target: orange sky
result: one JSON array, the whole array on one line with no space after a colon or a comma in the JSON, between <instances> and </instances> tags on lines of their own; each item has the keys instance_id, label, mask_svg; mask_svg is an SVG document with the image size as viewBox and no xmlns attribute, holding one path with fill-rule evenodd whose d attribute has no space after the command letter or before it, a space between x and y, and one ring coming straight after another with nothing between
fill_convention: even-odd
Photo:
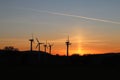
<instances>
[{"instance_id":1,"label":"orange sky","mask_svg":"<svg viewBox=\"0 0 120 80\"><path fill-rule=\"evenodd\" d=\"M84 39L77 36L75 37L70 38L70 42L72 43L69 49L69 55L76 54L84 55L85 54L91 54L100 53L115 52L119 52L120 50L119 45L118 47L116 42L116 44L114 43L115 44L110 43L112 44L107 43L103 42L105 43L98 41L92 41L88 40L90 41L84 40ZM13 47L17 48L22 51L26 50L30 50L30 44L29 39L2 39L0 45L0 49L2 49L6 46L15 46ZM51 40L46 41L49 43L54 43L54 46L52 48L52 54L55 55L57 54L62 55L66 55L66 48L65 41L68 39L66 38L67 39L62 39L54 40L54 42ZM37 44L37 43L36 39L35 42L33 44L33 50L39 50L35 48ZM41 46L41 50L44 51L44 48L42 44ZM45 40L41 40L41 42L45 42ZM49 52L49 49L47 49L47 52ZM113 46L110 46L111 45Z\"/></svg>"}]
</instances>

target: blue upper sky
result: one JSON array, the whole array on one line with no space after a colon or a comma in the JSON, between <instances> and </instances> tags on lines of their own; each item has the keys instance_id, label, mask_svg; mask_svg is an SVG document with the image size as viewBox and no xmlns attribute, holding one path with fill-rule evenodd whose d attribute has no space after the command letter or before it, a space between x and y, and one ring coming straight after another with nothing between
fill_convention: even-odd
<instances>
[{"instance_id":1,"label":"blue upper sky","mask_svg":"<svg viewBox=\"0 0 120 80\"><path fill-rule=\"evenodd\" d=\"M107 26L120 26L115 24L97 22L84 19L80 19L67 16L64 16L51 14L40 12L37 11L48 11L60 13L70 14L79 16L83 16L91 18L101 19L104 20L108 20L116 22L120 22L120 15L119 17L120 12L119 7L120 9L120 0L0 0L0 15L1 29L3 26L5 30L9 28L11 26L17 26L24 27L20 29L27 29L27 25L28 26L31 24L35 25L33 24L40 23L46 27L49 26L49 28L51 23L51 26L55 26L53 28L55 29L59 28L55 25L63 26L63 27L67 26L66 27L72 24L78 24L83 21L89 21L92 27L94 23L95 26L103 25L104 27ZM9 23L11 23L11 22L15 23L14 25ZM31 29L29 29L30 31L31 33ZM88 24L89 26L89 23L85 23ZM5 31L4 30L0 29L3 31ZM6 24L7 22L8 24L8 25ZM31 10L34 9L36 10ZM23 23L25 24L20 24ZM33 27L32 25L31 27Z\"/></svg>"},{"instance_id":2,"label":"blue upper sky","mask_svg":"<svg viewBox=\"0 0 120 80\"><path fill-rule=\"evenodd\" d=\"M118 17L119 19L120 9L119 11L120 4L119 6L120 0L0 0L0 7L1 13L2 15L2 11L5 16L5 11L11 11L11 13L14 13L14 10L11 10L11 8L29 8L41 10L47 10L61 12L72 13L72 14L85 16L92 17L105 18L109 18L114 20L118 20L119 21Z\"/></svg>"}]
</instances>

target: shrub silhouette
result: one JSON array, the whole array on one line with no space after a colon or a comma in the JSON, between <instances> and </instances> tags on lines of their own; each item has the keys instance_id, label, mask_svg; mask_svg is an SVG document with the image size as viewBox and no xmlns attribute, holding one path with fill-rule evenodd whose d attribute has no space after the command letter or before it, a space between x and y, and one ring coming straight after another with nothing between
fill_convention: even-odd
<instances>
[{"instance_id":1,"label":"shrub silhouette","mask_svg":"<svg viewBox=\"0 0 120 80\"><path fill-rule=\"evenodd\" d=\"M3 50L8 51L20 51L18 49L13 47L14 46L6 46L6 48L5 46Z\"/></svg>"}]
</instances>

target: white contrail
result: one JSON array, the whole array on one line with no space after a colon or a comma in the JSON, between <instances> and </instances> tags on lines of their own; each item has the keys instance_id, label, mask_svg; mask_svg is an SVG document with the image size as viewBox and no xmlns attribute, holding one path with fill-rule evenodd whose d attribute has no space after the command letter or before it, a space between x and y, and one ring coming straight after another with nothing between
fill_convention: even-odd
<instances>
[{"instance_id":1,"label":"white contrail","mask_svg":"<svg viewBox=\"0 0 120 80\"><path fill-rule=\"evenodd\" d=\"M55 12L49 11L45 11L33 9L30 9L30 10L38 12L43 12L51 14L60 15L64 16L68 16L76 18L80 18L90 20L103 22L112 23L116 24L120 24L120 22L118 22L107 20L95 18L93 18L82 16L75 15L62 13Z\"/></svg>"},{"instance_id":2,"label":"white contrail","mask_svg":"<svg viewBox=\"0 0 120 80\"><path fill-rule=\"evenodd\" d=\"M45 12L52 14L60 15L73 17L78 18L80 18L90 20L98 21L111 23L118 24L120 24L120 22L116 22L108 20L99 19L86 17L82 16L74 15L69 14L59 13L54 12L44 11Z\"/></svg>"}]
</instances>

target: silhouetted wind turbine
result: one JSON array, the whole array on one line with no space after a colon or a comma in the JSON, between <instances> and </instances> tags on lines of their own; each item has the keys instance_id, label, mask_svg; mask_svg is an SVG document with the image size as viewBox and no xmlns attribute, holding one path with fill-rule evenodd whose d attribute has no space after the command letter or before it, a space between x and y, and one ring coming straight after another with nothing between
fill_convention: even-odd
<instances>
[{"instance_id":1,"label":"silhouetted wind turbine","mask_svg":"<svg viewBox=\"0 0 120 80\"><path fill-rule=\"evenodd\" d=\"M51 55L51 51L53 44L48 43L49 45L49 52Z\"/></svg>"},{"instance_id":2,"label":"silhouetted wind turbine","mask_svg":"<svg viewBox=\"0 0 120 80\"><path fill-rule=\"evenodd\" d=\"M29 39L30 43L30 51L33 51L32 47L33 41L34 43L33 35L32 33L32 37L33 38Z\"/></svg>"},{"instance_id":3,"label":"silhouetted wind turbine","mask_svg":"<svg viewBox=\"0 0 120 80\"><path fill-rule=\"evenodd\" d=\"M69 45L71 45L70 40L69 42L69 37L68 35L68 40L65 42L67 47L67 51L65 52L67 52L67 56L69 56Z\"/></svg>"},{"instance_id":4,"label":"silhouetted wind turbine","mask_svg":"<svg viewBox=\"0 0 120 80\"><path fill-rule=\"evenodd\" d=\"M44 44L44 51L46 52L47 45L47 41L46 39L46 44Z\"/></svg>"},{"instance_id":5,"label":"silhouetted wind turbine","mask_svg":"<svg viewBox=\"0 0 120 80\"><path fill-rule=\"evenodd\" d=\"M37 48L38 46L38 51L40 51L40 45L45 43L40 43L37 37L36 39L38 43L36 47Z\"/></svg>"}]
</instances>

